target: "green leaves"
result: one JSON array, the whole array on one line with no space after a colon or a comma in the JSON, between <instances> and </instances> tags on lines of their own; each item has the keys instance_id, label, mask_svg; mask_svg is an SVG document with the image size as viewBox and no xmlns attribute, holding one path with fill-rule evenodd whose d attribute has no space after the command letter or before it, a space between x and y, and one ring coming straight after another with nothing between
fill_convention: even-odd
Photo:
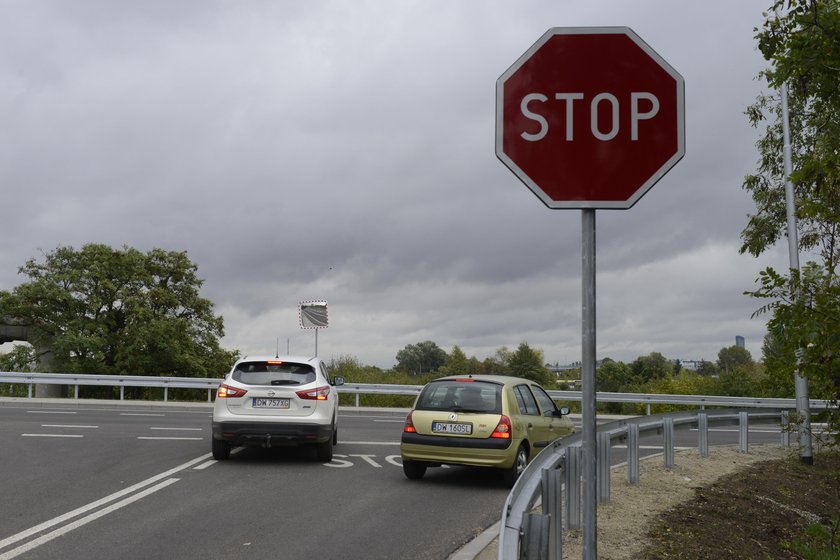
<instances>
[{"instance_id":1,"label":"green leaves","mask_svg":"<svg viewBox=\"0 0 840 560\"><path fill-rule=\"evenodd\" d=\"M44 255L43 261L30 259L18 271L30 279L10 292L0 293L0 315L17 317L31 325L36 341L53 349L53 370L81 373L160 374L203 377L224 373L236 354L220 349L218 340L223 334L223 318L213 314L213 303L198 294L203 281L196 276L197 268L189 259L187 253L154 249L145 254L133 248L114 249L103 244L87 244L79 250L64 246Z\"/></svg>"}]
</instances>

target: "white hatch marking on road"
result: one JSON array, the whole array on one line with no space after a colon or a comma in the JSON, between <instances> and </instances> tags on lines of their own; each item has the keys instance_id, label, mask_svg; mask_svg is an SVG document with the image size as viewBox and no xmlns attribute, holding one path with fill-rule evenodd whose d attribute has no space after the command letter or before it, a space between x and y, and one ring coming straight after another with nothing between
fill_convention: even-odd
<instances>
[{"instance_id":1,"label":"white hatch marking on road","mask_svg":"<svg viewBox=\"0 0 840 560\"><path fill-rule=\"evenodd\" d=\"M20 435L23 437L33 437L56 438L82 438L85 436L78 434L48 434L24 433Z\"/></svg>"},{"instance_id":2,"label":"white hatch marking on road","mask_svg":"<svg viewBox=\"0 0 840 560\"><path fill-rule=\"evenodd\" d=\"M212 455L207 453L174 468L159 474L119 491L86 505L42 523L31 528L6 538L0 541L0 549L4 548L74 518L107 504L168 477L180 471L190 468L196 464L207 460ZM6 559L0 556L0 560Z\"/></svg>"},{"instance_id":3,"label":"white hatch marking on road","mask_svg":"<svg viewBox=\"0 0 840 560\"><path fill-rule=\"evenodd\" d=\"M180 480L175 478L171 478L100 510L90 514L64 526L0 555L0 560L10 560L41 545L70 532L99 518L109 514L168 486Z\"/></svg>"},{"instance_id":4,"label":"white hatch marking on road","mask_svg":"<svg viewBox=\"0 0 840 560\"><path fill-rule=\"evenodd\" d=\"M136 439L143 440L154 440L161 441L159 440L180 441L201 441L205 438L197 437L156 437L144 436L140 436Z\"/></svg>"},{"instance_id":5,"label":"white hatch marking on road","mask_svg":"<svg viewBox=\"0 0 840 560\"><path fill-rule=\"evenodd\" d=\"M86 429L98 429L100 426L90 425L73 425L51 424L42 424L41 427L51 428Z\"/></svg>"}]
</instances>

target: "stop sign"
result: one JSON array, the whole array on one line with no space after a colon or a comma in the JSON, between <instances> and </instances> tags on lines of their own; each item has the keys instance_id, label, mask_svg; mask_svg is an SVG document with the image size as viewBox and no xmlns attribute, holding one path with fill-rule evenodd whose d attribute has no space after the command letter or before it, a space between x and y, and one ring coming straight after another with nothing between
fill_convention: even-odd
<instances>
[{"instance_id":1,"label":"stop sign","mask_svg":"<svg viewBox=\"0 0 840 560\"><path fill-rule=\"evenodd\" d=\"M550 208L629 208L684 156L684 81L680 75L630 29L625 27L599 27L595 28L551 28L496 81L496 155Z\"/></svg>"}]
</instances>

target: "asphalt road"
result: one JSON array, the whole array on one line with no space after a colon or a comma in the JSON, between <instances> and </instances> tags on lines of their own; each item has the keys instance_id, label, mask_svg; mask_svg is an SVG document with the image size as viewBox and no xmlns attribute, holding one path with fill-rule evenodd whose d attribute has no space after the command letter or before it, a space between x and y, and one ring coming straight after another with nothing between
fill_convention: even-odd
<instances>
[{"instance_id":1,"label":"asphalt road","mask_svg":"<svg viewBox=\"0 0 840 560\"><path fill-rule=\"evenodd\" d=\"M62 408L54 403L35 407L22 402L0 405L0 492L0 560L83 559L228 559L237 558L444 559L498 519L508 491L497 472L459 467L431 469L422 481L408 481L402 474L398 444L405 413L342 410L335 459L329 464L318 463L310 449L243 449L224 462L213 461L210 455L210 408L160 407ZM737 441L737 428L711 433L713 442ZM695 446L696 434L678 431L677 445ZM645 443L644 453L658 452L656 438ZM613 448L613 462L624 460L625 450ZM778 442L778 431L765 436Z\"/></svg>"}]
</instances>

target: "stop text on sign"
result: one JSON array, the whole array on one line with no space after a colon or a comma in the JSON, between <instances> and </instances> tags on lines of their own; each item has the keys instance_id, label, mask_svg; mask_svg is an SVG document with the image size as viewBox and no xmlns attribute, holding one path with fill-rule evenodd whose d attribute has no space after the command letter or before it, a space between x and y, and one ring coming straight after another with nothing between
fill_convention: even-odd
<instances>
[{"instance_id":1,"label":"stop text on sign","mask_svg":"<svg viewBox=\"0 0 840 560\"><path fill-rule=\"evenodd\" d=\"M617 96L603 91L592 97L589 106L589 122L592 136L601 141L610 141L618 136L620 129L620 114L621 104ZM649 92L630 92L630 99L626 102L629 106L630 141L639 141L639 122L651 119L658 114L660 105L657 96ZM549 101L549 97L541 93L530 93L522 98L520 108L523 116L537 123L540 127L536 133L524 131L519 135L526 141L534 142L542 140L549 133L549 125L544 113L531 107L534 102L544 103ZM558 108L565 117L564 137L566 141L574 141L574 102L585 101L585 94L581 92L572 93L554 93L554 99L562 105ZM606 119L600 117L606 107ZM549 106L543 110L553 110Z\"/></svg>"}]
</instances>

